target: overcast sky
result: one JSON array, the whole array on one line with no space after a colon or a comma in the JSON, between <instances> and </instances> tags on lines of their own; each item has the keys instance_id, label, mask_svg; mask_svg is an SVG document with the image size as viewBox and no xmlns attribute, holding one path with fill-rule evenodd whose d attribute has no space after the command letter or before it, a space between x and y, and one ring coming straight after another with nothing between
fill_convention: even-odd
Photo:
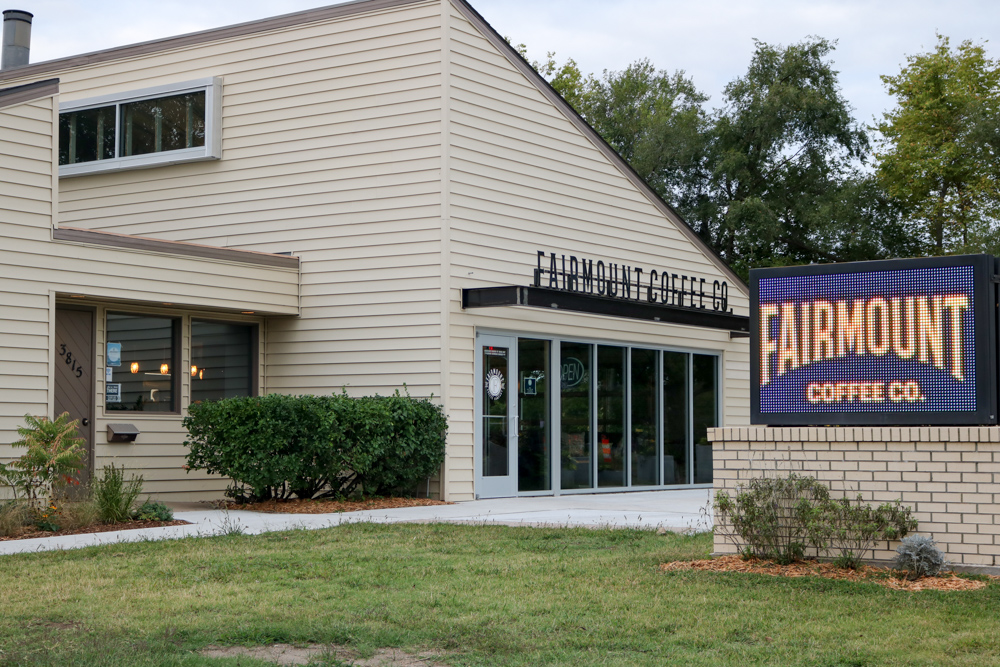
<instances>
[{"instance_id":1,"label":"overcast sky","mask_svg":"<svg viewBox=\"0 0 1000 667\"><path fill-rule=\"evenodd\" d=\"M833 58L846 97L856 109L856 119L867 124L891 106L878 75L897 73L906 56L933 48L936 32L948 36L955 45L966 38L985 43L1000 26L1000 3L995 0L698 0L473 0L473 5L503 35L528 46L531 58L542 59L547 51L556 51L558 62L572 56L586 73L620 69L645 56L661 69L686 71L700 89L711 96L710 105L718 104L725 84L745 71L753 50L753 38L776 44L790 44L813 34L840 41ZM247 21L334 3L312 0L8 0L7 7L34 12L32 62ZM992 58L1000 56L994 43L985 44Z\"/></svg>"}]
</instances>

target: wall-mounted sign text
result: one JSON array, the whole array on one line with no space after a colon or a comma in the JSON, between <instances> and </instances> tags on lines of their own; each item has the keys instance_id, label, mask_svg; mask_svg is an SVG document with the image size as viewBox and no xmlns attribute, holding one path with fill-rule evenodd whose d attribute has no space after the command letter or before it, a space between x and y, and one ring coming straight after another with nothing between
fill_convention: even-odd
<instances>
[{"instance_id":1,"label":"wall-mounted sign text","mask_svg":"<svg viewBox=\"0 0 1000 667\"><path fill-rule=\"evenodd\" d=\"M995 288L991 280L996 259L985 255L756 270L751 272L753 384L753 422L774 424L929 423L994 423L996 419L996 370L993 364L995 306L989 295Z\"/></svg>"},{"instance_id":2,"label":"wall-mounted sign text","mask_svg":"<svg viewBox=\"0 0 1000 667\"><path fill-rule=\"evenodd\" d=\"M684 308L730 312L728 298L729 287L727 281L711 280L676 272L668 268L650 269L614 262L590 259L538 250L537 255L537 267L534 273L534 286L625 300L642 301Z\"/></svg>"}]
</instances>

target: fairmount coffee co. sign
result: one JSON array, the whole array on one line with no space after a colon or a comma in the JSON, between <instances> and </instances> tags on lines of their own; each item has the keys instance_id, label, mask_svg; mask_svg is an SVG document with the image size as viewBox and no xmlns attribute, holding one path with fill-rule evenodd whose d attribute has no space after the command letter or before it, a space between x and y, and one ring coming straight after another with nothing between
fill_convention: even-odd
<instances>
[{"instance_id":1,"label":"fairmount coffee co. sign","mask_svg":"<svg viewBox=\"0 0 1000 667\"><path fill-rule=\"evenodd\" d=\"M726 281L714 280L710 282L704 278L674 272L664 268L647 270L636 266L583 258L539 250L537 254L537 267L534 272L534 286L628 301L639 301L696 310L710 310L722 313L730 312L728 301L729 286Z\"/></svg>"}]
</instances>

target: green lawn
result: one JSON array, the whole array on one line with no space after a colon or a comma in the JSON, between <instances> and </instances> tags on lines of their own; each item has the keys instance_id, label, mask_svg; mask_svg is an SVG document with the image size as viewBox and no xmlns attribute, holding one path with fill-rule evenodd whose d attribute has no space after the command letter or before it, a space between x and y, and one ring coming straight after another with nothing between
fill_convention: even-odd
<instances>
[{"instance_id":1,"label":"green lawn","mask_svg":"<svg viewBox=\"0 0 1000 667\"><path fill-rule=\"evenodd\" d=\"M443 662L456 665L972 665L1000 664L1000 585L969 593L895 592L875 585L824 580L687 572L663 574L656 567L661 561L704 557L712 548L709 536L659 536L646 531L518 528L482 526L359 524L324 530L120 545L63 552L0 557L0 665L267 665L246 658L213 660L192 652L209 644L340 643L368 652L379 647L441 650Z\"/></svg>"}]
</instances>

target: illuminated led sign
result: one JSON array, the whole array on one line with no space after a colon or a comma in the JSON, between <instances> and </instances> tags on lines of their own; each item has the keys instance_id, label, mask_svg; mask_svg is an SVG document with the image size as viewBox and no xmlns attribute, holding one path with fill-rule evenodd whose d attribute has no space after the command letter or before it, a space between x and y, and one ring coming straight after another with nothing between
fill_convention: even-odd
<instances>
[{"instance_id":1,"label":"illuminated led sign","mask_svg":"<svg viewBox=\"0 0 1000 667\"><path fill-rule=\"evenodd\" d=\"M752 422L781 425L840 424L996 424L996 343L995 258L984 255L753 270L751 274L752 371L753 375Z\"/></svg>"}]
</instances>

